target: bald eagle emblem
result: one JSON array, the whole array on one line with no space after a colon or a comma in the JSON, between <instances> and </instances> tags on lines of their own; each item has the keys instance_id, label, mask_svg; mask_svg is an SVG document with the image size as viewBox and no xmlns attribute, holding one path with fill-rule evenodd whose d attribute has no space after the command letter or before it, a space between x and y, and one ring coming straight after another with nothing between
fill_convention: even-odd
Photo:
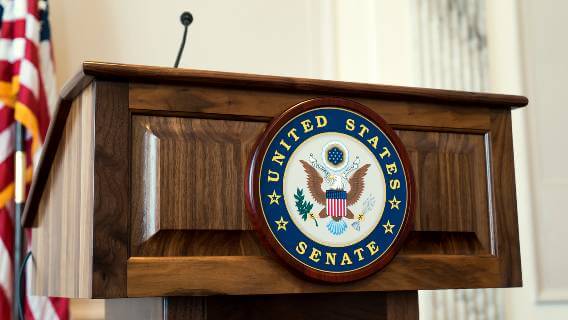
<instances>
[{"instance_id":1,"label":"bald eagle emblem","mask_svg":"<svg viewBox=\"0 0 568 320\"><path fill-rule=\"evenodd\" d=\"M363 209L357 216L350 208L360 201L365 189L365 180L370 164L362 164L358 156L353 162L349 163L348 152L343 144L339 142L332 142L324 147L322 154L323 164L316 159L313 154L309 155L308 160L299 160L306 175L306 182L309 193L314 202L323 207L309 215L318 226L317 218L327 220L326 227L331 234L337 236L343 234L349 227L347 221L354 220L350 225L359 232L361 222L365 214L372 209L375 200L371 195L363 202ZM306 213L306 207L311 211L313 204L304 200L303 190L298 189L295 196L297 209L301 215Z\"/></svg>"}]
</instances>

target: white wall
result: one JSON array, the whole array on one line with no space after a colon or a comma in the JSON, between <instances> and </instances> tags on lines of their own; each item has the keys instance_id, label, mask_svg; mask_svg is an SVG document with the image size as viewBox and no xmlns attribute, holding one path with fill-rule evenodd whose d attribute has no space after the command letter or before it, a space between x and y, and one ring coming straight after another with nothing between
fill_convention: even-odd
<instances>
[{"instance_id":1,"label":"white wall","mask_svg":"<svg viewBox=\"0 0 568 320\"><path fill-rule=\"evenodd\" d=\"M537 319L554 320L568 319L568 275L568 252L565 247L566 239L565 226L568 220L563 202L567 195L567 146L564 122L568 115L565 105L568 92L564 87L566 81L568 46L562 38L568 24L567 18L568 2L555 0L531 1L502 0L490 3L490 9L493 37L491 41L492 83L494 90L526 94L531 101L527 109L513 112L513 126L519 219L523 277L523 288L506 290L507 319Z\"/></svg>"}]
</instances>

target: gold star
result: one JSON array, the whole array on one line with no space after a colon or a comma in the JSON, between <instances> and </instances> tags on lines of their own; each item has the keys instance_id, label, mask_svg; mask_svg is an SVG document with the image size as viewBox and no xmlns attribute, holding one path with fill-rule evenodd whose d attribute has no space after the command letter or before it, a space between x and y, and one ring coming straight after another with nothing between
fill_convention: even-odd
<instances>
[{"instance_id":1,"label":"gold star","mask_svg":"<svg viewBox=\"0 0 568 320\"><path fill-rule=\"evenodd\" d=\"M396 196L393 196L393 199L387 201L391 204L391 208L389 209L400 209L399 206L399 205L401 202L401 201L396 199Z\"/></svg>"},{"instance_id":2,"label":"gold star","mask_svg":"<svg viewBox=\"0 0 568 320\"><path fill-rule=\"evenodd\" d=\"M270 199L270 204L277 203L275 204L279 205L279 200L282 196L277 194L275 189L271 195L267 195Z\"/></svg>"},{"instance_id":3,"label":"gold star","mask_svg":"<svg viewBox=\"0 0 568 320\"><path fill-rule=\"evenodd\" d=\"M395 226L390 223L390 220L387 220L387 223L383 225L382 225L385 229L385 234L389 233L392 234L393 234L393 229Z\"/></svg>"},{"instance_id":4,"label":"gold star","mask_svg":"<svg viewBox=\"0 0 568 320\"><path fill-rule=\"evenodd\" d=\"M283 219L282 215L281 218L275 222L277 225L278 226L277 231L282 230L286 231L286 226L289 222Z\"/></svg>"}]
</instances>

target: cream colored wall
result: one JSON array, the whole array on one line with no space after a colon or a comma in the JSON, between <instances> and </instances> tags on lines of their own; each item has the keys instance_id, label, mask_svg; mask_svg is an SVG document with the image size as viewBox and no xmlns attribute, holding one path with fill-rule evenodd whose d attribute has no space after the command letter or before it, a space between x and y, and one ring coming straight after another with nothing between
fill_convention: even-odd
<instances>
[{"instance_id":1,"label":"cream colored wall","mask_svg":"<svg viewBox=\"0 0 568 320\"><path fill-rule=\"evenodd\" d=\"M214 1L199 0L193 1L172 0L166 1L131 0L100 0L94 1L50 0L53 35L59 83L70 77L77 69L81 61L90 59L117 62L163 66L172 66L176 56L182 32L179 16L185 10L190 10L194 16L194 21L189 30L189 42L179 67L285 75L308 76L318 76L321 72L320 48L311 44L321 41L319 34L319 10L312 10L321 2L296 0L283 2L274 0Z\"/></svg>"},{"instance_id":2,"label":"cream colored wall","mask_svg":"<svg viewBox=\"0 0 568 320\"><path fill-rule=\"evenodd\" d=\"M507 319L536 319L555 320L568 319L568 255L565 247L566 239L565 227L568 222L564 202L568 193L568 171L566 167L568 156L564 121L568 116L568 111L565 107L568 92L564 87L566 80L568 47L565 41L561 40L568 25L566 18L568 4L564 1L545 0L537 2L526 0L504 0L492 3L490 7L493 35L492 44L492 77L494 90L522 93L529 97L530 103L527 109L515 111L513 115L513 125L518 205L523 277L523 288L507 289L506 302Z\"/></svg>"},{"instance_id":3,"label":"cream colored wall","mask_svg":"<svg viewBox=\"0 0 568 320\"><path fill-rule=\"evenodd\" d=\"M565 139L559 138L568 136L566 130L568 92L566 86L568 67L568 45L564 40L567 23L568 2L557 0L543 0L538 2L522 0L520 17L523 40L523 69L525 77L525 89L532 99L532 108L527 111L527 126L531 175L533 207L533 234L537 276L536 280L538 301L544 303L561 303L568 307L568 253L560 247L566 240L565 228L568 223L568 217L565 202L568 191L568 144Z\"/></svg>"},{"instance_id":4,"label":"cream colored wall","mask_svg":"<svg viewBox=\"0 0 568 320\"><path fill-rule=\"evenodd\" d=\"M399 85L416 85L415 73L415 60L412 39L413 25L411 11L411 0L390 1L386 0L337 0L335 8L335 20L336 74L335 78L340 80Z\"/></svg>"}]
</instances>

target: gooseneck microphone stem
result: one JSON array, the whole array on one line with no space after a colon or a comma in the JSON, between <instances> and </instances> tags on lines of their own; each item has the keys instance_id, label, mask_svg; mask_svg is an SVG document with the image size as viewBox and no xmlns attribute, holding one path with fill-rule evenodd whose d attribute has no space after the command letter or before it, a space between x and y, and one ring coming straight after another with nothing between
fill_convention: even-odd
<instances>
[{"instance_id":1,"label":"gooseneck microphone stem","mask_svg":"<svg viewBox=\"0 0 568 320\"><path fill-rule=\"evenodd\" d=\"M174 68L178 68L183 53L186 41L188 29L188 26L192 23L193 19L193 17L190 12L183 12L179 19L184 27L184 30L179 50L174 64Z\"/></svg>"},{"instance_id":2,"label":"gooseneck microphone stem","mask_svg":"<svg viewBox=\"0 0 568 320\"><path fill-rule=\"evenodd\" d=\"M186 41L188 26L185 26L182 40L177 56L174 66L174 68L178 68L180 60L182 56Z\"/></svg>"}]
</instances>

